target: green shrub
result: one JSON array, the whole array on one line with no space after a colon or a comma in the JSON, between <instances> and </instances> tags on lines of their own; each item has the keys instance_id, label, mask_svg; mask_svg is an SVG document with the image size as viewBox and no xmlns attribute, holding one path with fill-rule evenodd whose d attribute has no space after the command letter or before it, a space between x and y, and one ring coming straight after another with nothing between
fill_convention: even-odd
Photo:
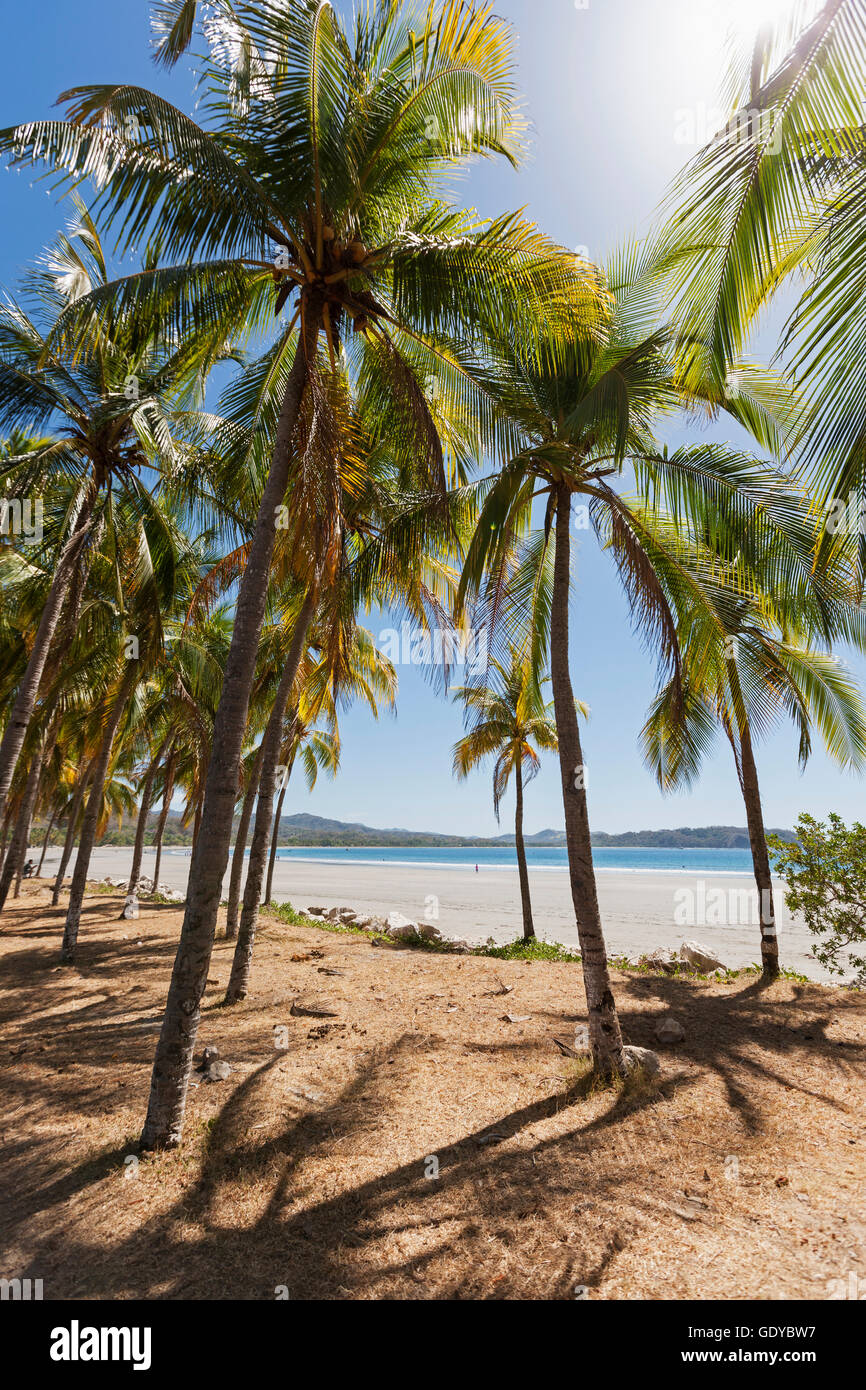
<instances>
[{"instance_id":1,"label":"green shrub","mask_svg":"<svg viewBox=\"0 0 866 1390\"><path fill-rule=\"evenodd\" d=\"M866 827L856 821L849 829L838 815L830 814L827 825L806 814L801 815L797 823L795 841L787 843L774 836L768 837L776 871L786 882L785 902L791 912L801 913L808 929L818 940L812 945L812 955L833 975L847 975L853 968L857 987L866 986L866 957L860 953L866 945Z\"/></svg>"}]
</instances>

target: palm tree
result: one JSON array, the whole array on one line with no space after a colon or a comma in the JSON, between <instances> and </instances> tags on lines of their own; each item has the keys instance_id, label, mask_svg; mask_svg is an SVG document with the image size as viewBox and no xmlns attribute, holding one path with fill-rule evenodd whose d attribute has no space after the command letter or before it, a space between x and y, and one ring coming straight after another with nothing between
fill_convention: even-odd
<instances>
[{"instance_id":1,"label":"palm tree","mask_svg":"<svg viewBox=\"0 0 866 1390\"><path fill-rule=\"evenodd\" d=\"M812 533L782 545L790 522L786 495L779 495L771 466L721 445L690 445L670 453L656 439L659 420L675 412L716 414L723 407L766 446L781 451L795 418L784 382L758 368L741 366L741 391L729 397L693 368L691 349L660 322L659 280L645 248L634 247L615 256L605 277L612 310L603 332L576 337L568 362L531 361L517 343L502 341L500 372L490 387L521 432L521 444L498 474L476 485L481 504L475 536L467 556L460 590L460 604L479 599L494 636L498 627L524 651L531 643L537 667L549 665L553 689L571 888L580 943L587 1002L590 1046L595 1067L604 1075L623 1071L622 1038L611 986L594 873L587 801L587 775L569 666L569 600L571 581L571 534L577 498L582 528L594 531L616 565L634 619L654 645L664 677L680 692L682 675L674 610L655 566L665 560L663 541L617 484L629 464L646 496L667 488L676 520L713 535L722 553L748 566L762 550L776 558L776 583L790 588L790 602L812 578ZM544 531L531 532L535 499L545 499Z\"/></svg>"},{"instance_id":2,"label":"palm tree","mask_svg":"<svg viewBox=\"0 0 866 1390\"><path fill-rule=\"evenodd\" d=\"M163 806L158 818L155 841L156 859L153 885L158 886L161 861L162 839L170 808L177 771L182 780L190 767L201 763L203 749L209 746L213 717L218 703L224 662L230 639L230 620L224 606L213 610L193 600L188 612L178 619L166 610L163 620L163 643L148 679L146 702L140 722L143 747L138 757L144 757L140 807L127 895L137 893L142 867L149 811L161 787Z\"/></svg>"},{"instance_id":3,"label":"palm tree","mask_svg":"<svg viewBox=\"0 0 866 1390\"><path fill-rule=\"evenodd\" d=\"M804 414L804 463L809 466L817 500L866 496L862 443L866 421L866 280L862 252L866 226L862 193L866 154L862 96L866 79L866 36L862 0L826 0L822 5L795 3L774 23L762 25L750 51L738 45L725 98L731 114L726 127L688 163L677 179L669 196L670 218L659 245L659 260L668 267L678 323L693 342L703 371L724 383L761 311L781 286L792 286L795 298L781 337L780 351L811 402ZM862 525L856 528L861 570L866 570L866 546Z\"/></svg>"},{"instance_id":4,"label":"palm tree","mask_svg":"<svg viewBox=\"0 0 866 1390\"><path fill-rule=\"evenodd\" d=\"M360 696L366 700L374 716L378 717L380 701L393 705L398 678L390 661L377 649L369 632L353 624L348 632L331 618L312 639L319 649L317 659L302 671L303 650L295 657L295 640L285 670L293 674L289 696L298 681L295 703L298 713L297 727L284 731L285 705L279 693L263 741L264 753L253 837L251 846L238 936L225 1002L230 1005L246 998L273 815L273 799L277 789L277 761L287 736L290 745L295 745L301 728L327 710L335 724L337 704ZM287 682L284 674L280 690ZM298 623L295 634L303 629Z\"/></svg>"},{"instance_id":5,"label":"palm tree","mask_svg":"<svg viewBox=\"0 0 866 1390\"><path fill-rule=\"evenodd\" d=\"M804 767L811 753L813 725L818 728L828 753L842 767L861 768L866 758L866 712L857 683L833 654L803 646L795 633L781 631L774 621L772 595L736 593L698 565L690 589L681 588L677 628L684 669L683 690L677 695L669 684L658 693L641 736L645 759L664 791L692 784L719 728L729 741L744 802L760 913L762 971L767 982L779 975L779 953L769 856L754 747L755 741L787 715L799 732L799 758ZM694 557L680 553L683 570L693 565ZM809 612L804 606L802 627L808 631Z\"/></svg>"},{"instance_id":6,"label":"palm tree","mask_svg":"<svg viewBox=\"0 0 866 1390\"><path fill-rule=\"evenodd\" d=\"M110 536L109 555L98 556L91 573L94 582L108 580L115 591L111 627L100 649L99 663L103 669L104 708L101 721L101 739L91 778L81 829L67 912L62 955L68 963L74 958L90 859L96 836L104 786L113 754L120 754L122 744L116 744L123 721L130 731L141 714L147 680L163 663L168 624L178 611L184 612L199 578L205 558L200 545L186 536L170 513L153 504L144 515L128 507ZM99 666L93 657L91 668L95 674ZM139 708L131 699L137 691Z\"/></svg>"},{"instance_id":7,"label":"palm tree","mask_svg":"<svg viewBox=\"0 0 866 1390\"><path fill-rule=\"evenodd\" d=\"M288 735L280 753L281 763L284 770L279 783L280 788L274 815L274 822L265 892L263 900L265 904L272 902L273 877L279 840L284 800L296 761L300 758L308 788L312 791L316 784L319 770L327 770L334 778L339 770L340 742L335 710L329 716L325 726L311 726L305 722L300 712L293 715L288 722Z\"/></svg>"},{"instance_id":8,"label":"palm tree","mask_svg":"<svg viewBox=\"0 0 866 1390\"><path fill-rule=\"evenodd\" d=\"M80 298L107 284L107 264L96 226L83 204L76 200L78 220L25 278L25 289L36 310L32 318L24 305L9 301L0 306L0 420L19 430L55 429L54 436L0 460L0 471L20 495L37 494L63 480L70 485L50 578L37 621L36 631L0 743L0 817L65 608L81 585L99 528L99 512L110 512L112 487L142 488L141 471L183 451L177 429L189 430L190 415L172 400L188 379L184 353L165 348L127 316L117 317L110 332L94 322L80 341L77 355L64 354L52 337L64 312ZM64 640L70 641L75 628L73 602Z\"/></svg>"},{"instance_id":9,"label":"palm tree","mask_svg":"<svg viewBox=\"0 0 866 1390\"><path fill-rule=\"evenodd\" d=\"M535 938L523 829L524 807L524 786L540 769L540 760L534 746L543 751L556 750L558 745L552 704L544 703L540 684L526 659L513 648L509 668L493 658L485 680L455 689L455 698L462 700L471 730L455 745L453 760L455 774L462 779L489 756L496 756L493 775L494 809L498 823L501 802L513 771L516 786L515 836L522 909L524 940Z\"/></svg>"},{"instance_id":10,"label":"palm tree","mask_svg":"<svg viewBox=\"0 0 866 1390\"><path fill-rule=\"evenodd\" d=\"M305 396L321 397L315 365L321 337L333 362L354 333L388 368L395 401L418 421L432 476L440 465L429 409L401 353L401 344L421 339L442 356L450 335L455 359L467 341L507 323L535 342L539 323L595 311L597 293L560 253L517 217L484 223L437 200L437 184L473 155L518 157L521 124L515 110L509 33L487 5L478 12L464 0L446 0L420 17L409 6L378 0L357 16L353 35L346 33L326 0L249 3L218 4L214 44L204 77L213 127L208 131L152 92L132 86L93 87L68 94L69 121L38 122L2 132L0 145L20 161L45 160L74 179L87 172L99 183L99 217L121 223L121 247L149 238L153 254L180 260L91 295L67 317L73 337L95 316L107 321L133 307L139 324L192 334L204 371L231 337L241 337L295 294L297 304L274 353L271 388L281 394L271 464L251 536L213 742L200 830L191 864L185 920L157 1054L142 1143L147 1149L180 1143L185 1096L229 849L240 761L278 519L290 476ZM313 522L321 527L338 507L332 473L322 467L319 453ZM183 47L195 7L184 5L175 50Z\"/></svg>"}]
</instances>

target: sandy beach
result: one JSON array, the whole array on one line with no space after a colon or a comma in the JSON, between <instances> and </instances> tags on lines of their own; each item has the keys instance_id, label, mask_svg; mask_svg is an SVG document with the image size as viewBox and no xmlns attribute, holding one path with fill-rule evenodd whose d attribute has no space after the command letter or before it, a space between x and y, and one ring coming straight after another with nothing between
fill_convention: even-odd
<instances>
[{"instance_id":1,"label":"sandy beach","mask_svg":"<svg viewBox=\"0 0 866 1390\"><path fill-rule=\"evenodd\" d=\"M491 936L499 943L512 939L522 931L517 870L464 868L306 861L299 856L277 860L273 896L298 908L345 906L380 916L395 909L412 918L435 922L446 936L480 942ZM602 870L598 875L600 902L609 951L633 959L658 947L678 947L686 937L705 942L726 965L739 969L759 960L759 932L753 880L745 874L695 875L687 873ZM529 871L536 930L538 936L576 946L577 938L565 871ZM810 955L811 939L807 930L784 912L781 885L776 890L782 963L817 980L830 978ZM132 848L100 848L93 852L90 878L124 877L130 870ZM190 861L187 853L164 853L160 877L163 882L179 890L185 889ZM51 850L42 873L50 876L60 851ZM142 873L153 873L154 855L146 852Z\"/></svg>"}]
</instances>

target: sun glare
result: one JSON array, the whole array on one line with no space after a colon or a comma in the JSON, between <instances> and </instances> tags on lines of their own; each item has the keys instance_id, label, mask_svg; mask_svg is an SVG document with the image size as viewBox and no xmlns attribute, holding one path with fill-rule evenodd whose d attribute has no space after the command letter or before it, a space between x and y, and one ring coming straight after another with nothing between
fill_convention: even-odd
<instances>
[{"instance_id":1,"label":"sun glare","mask_svg":"<svg viewBox=\"0 0 866 1390\"><path fill-rule=\"evenodd\" d=\"M723 8L728 26L732 30L741 34L754 36L765 26L775 24L792 16L794 12L817 7L804 5L801 0L726 0Z\"/></svg>"}]
</instances>

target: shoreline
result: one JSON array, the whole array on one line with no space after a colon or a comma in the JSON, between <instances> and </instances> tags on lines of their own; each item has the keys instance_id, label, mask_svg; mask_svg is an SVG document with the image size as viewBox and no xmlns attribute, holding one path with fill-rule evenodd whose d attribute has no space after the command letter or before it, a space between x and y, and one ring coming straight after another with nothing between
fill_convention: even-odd
<instances>
[{"instance_id":1,"label":"shoreline","mask_svg":"<svg viewBox=\"0 0 866 1390\"><path fill-rule=\"evenodd\" d=\"M297 846L278 849L276 865L295 863L349 865L373 867L426 869L459 872L475 872L475 861L433 860L385 857L381 859L351 857L347 859L343 855L373 855L380 851L387 857L397 848L411 849L416 847L370 846ZM724 868L713 865L697 866L664 866L609 864L596 862L595 874L640 874L716 878L738 877L753 882L750 870L744 867ZM530 857L528 864L530 873L567 873L568 863L557 864L533 862ZM482 858L478 863L481 869L491 872L517 872L516 860L512 863L485 863ZM187 860L191 858L191 846L163 848L163 862L169 855ZM706 855L707 851L695 846L675 853ZM627 852L659 853L654 847L638 847ZM106 849L128 850L128 846L105 846ZM783 882L774 875L774 884ZM245 858L251 853L247 847ZM663 850L667 854L675 851ZM551 846L546 848L565 849Z\"/></svg>"},{"instance_id":2,"label":"shoreline","mask_svg":"<svg viewBox=\"0 0 866 1390\"><path fill-rule=\"evenodd\" d=\"M350 907L359 912L380 917L397 910L412 919L434 922L445 936L478 944L491 937L499 945L521 936L522 924L517 869L482 867L478 874L452 866L431 870L431 866L314 860L277 859L274 877L274 900L291 902L297 909ZM598 877L599 900L608 953L633 960L660 947L679 948L685 939L701 940L727 966L744 969L760 960L760 938L754 880L746 874L611 869ZM530 867L530 885L536 935L574 949L578 942L567 874L542 872ZM810 954L812 937L805 927L788 915L780 898L777 909L782 965L820 982L841 982L826 972ZM93 851L89 879L125 878L131 865L132 848L104 847ZM161 882L182 892L186 888L190 857L163 851ZM59 862L59 851L49 851L42 874L49 878ZM143 875L153 874L154 854L148 847L141 866ZM228 892L228 871L224 881L223 898Z\"/></svg>"}]
</instances>

